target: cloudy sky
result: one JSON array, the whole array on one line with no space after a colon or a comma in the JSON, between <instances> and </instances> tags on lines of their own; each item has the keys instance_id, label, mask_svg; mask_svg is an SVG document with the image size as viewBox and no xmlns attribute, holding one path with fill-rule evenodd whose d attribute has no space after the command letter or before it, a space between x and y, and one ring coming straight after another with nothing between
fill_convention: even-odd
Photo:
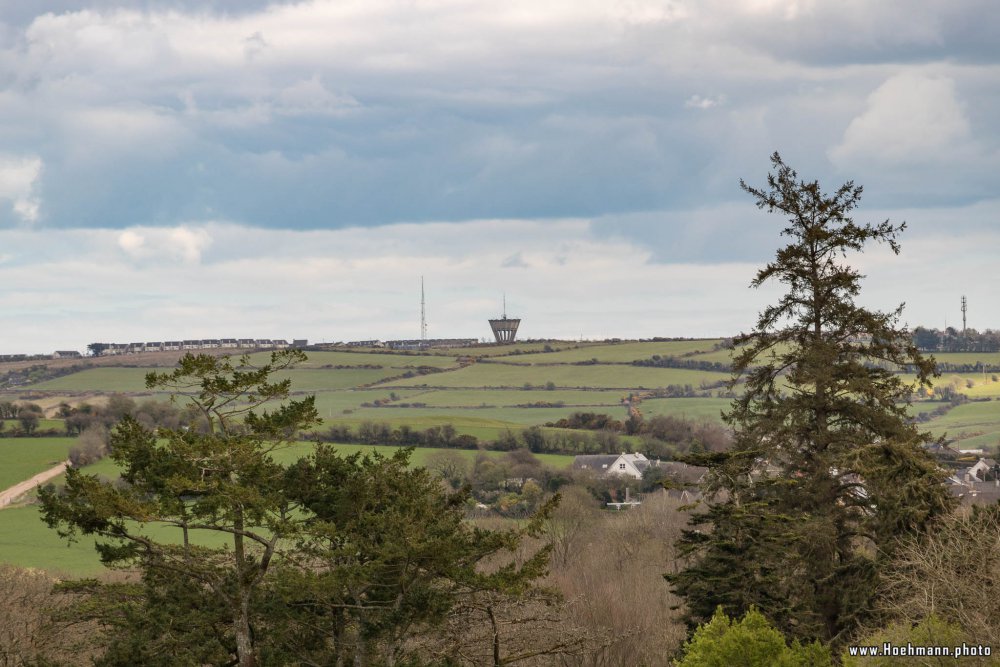
<instances>
[{"instance_id":1,"label":"cloudy sky","mask_svg":"<svg viewBox=\"0 0 1000 667\"><path fill-rule=\"evenodd\" d=\"M860 220L908 221L900 257L876 250L857 260L867 274L864 302L886 310L905 300L907 323L940 326L960 322L959 298L968 295L970 326L1000 328L1000 46L1000 13L994 0L448 0L145 0L37 0L0 3L0 353L82 349L88 342L241 336L340 340L419 336L420 276L425 276L430 337L487 337L486 317L498 315L503 294L525 337L723 336L747 329L776 291L747 289L753 270L774 255L782 221L758 213L737 182L763 183L775 149L804 177L835 187L850 178L866 186Z\"/></svg>"}]
</instances>

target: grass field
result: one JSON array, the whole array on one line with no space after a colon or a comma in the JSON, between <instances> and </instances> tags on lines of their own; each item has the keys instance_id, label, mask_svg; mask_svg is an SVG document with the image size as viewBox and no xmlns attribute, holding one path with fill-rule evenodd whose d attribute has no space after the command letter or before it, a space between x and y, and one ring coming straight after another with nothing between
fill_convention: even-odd
<instances>
[{"instance_id":1,"label":"grass field","mask_svg":"<svg viewBox=\"0 0 1000 667\"><path fill-rule=\"evenodd\" d=\"M363 408L336 420L338 424L356 425L363 421L386 422L393 426L407 424L419 429L446 424L452 424L459 433L466 433L482 438L494 439L501 433L509 428L516 431L527 426L555 421L580 411L606 413L623 421L627 416L624 408L604 406L592 408L584 408L568 406L559 408L454 408Z\"/></svg>"},{"instance_id":2,"label":"grass field","mask_svg":"<svg viewBox=\"0 0 1000 667\"><path fill-rule=\"evenodd\" d=\"M601 346L605 344L598 342L550 341L546 342L532 342L524 343L520 342L510 345L499 346L491 345L485 345L473 347L447 348L438 348L429 350L430 353L443 356L488 357L518 355L526 353L543 353L547 349L553 351L578 348Z\"/></svg>"},{"instance_id":3,"label":"grass field","mask_svg":"<svg viewBox=\"0 0 1000 667\"><path fill-rule=\"evenodd\" d=\"M565 341L436 350L431 353L379 350L344 350L312 353L304 366L286 373L297 395L314 394L323 425L346 424L354 426L368 420L420 429L450 423L460 432L491 440L505 430L556 421L577 411L603 412L622 419L625 414L620 400L631 391L676 385L690 385L696 390L728 379L728 373L630 366L628 362L658 355L712 361L730 361L731 350L713 350L719 339L682 341L599 343ZM104 392L120 391L144 394L146 368L99 367L32 386L29 391ZM699 420L719 421L719 413L729 407L729 399L689 398L681 399L646 399L639 408L645 416L670 415ZM992 447L1000 442L1000 423L979 420L965 407L947 420L936 419L927 427ZM1000 398L1000 382L993 382L991 373L946 374L935 382L938 389L947 386L972 398ZM937 354L939 361L951 363L1000 362L1000 353L984 354ZM399 377L421 366L437 368L440 372L406 378ZM489 361L459 367L459 357L492 357ZM365 403L391 400L386 408L361 407ZM517 407L541 402L564 404L560 407ZM255 362L266 362L267 354L252 355ZM398 407L403 403L424 403L423 407ZM977 409L988 413L997 402ZM550 381L557 389L543 389ZM358 368L363 365L375 365L381 368ZM597 359L595 364L575 365Z\"/></svg>"},{"instance_id":4,"label":"grass field","mask_svg":"<svg viewBox=\"0 0 1000 667\"><path fill-rule=\"evenodd\" d=\"M947 353L937 352L932 355L938 363L965 364L974 364L981 363L990 366L1000 366L1000 352L984 353L969 352Z\"/></svg>"},{"instance_id":5,"label":"grass field","mask_svg":"<svg viewBox=\"0 0 1000 667\"><path fill-rule=\"evenodd\" d=\"M0 438L0 491L33 476L65 460L75 438L57 438Z\"/></svg>"},{"instance_id":6,"label":"grass field","mask_svg":"<svg viewBox=\"0 0 1000 667\"><path fill-rule=\"evenodd\" d=\"M958 392L972 398L981 398L985 397L1000 398L1000 381L992 380L993 374L974 373L958 374L945 373L934 381L934 387L951 386Z\"/></svg>"},{"instance_id":7,"label":"grass field","mask_svg":"<svg viewBox=\"0 0 1000 667\"><path fill-rule=\"evenodd\" d=\"M161 371L165 369L145 368L104 367L84 370L79 372L31 385L30 389L34 390L57 391L90 391L113 392L146 392L145 375L152 371Z\"/></svg>"},{"instance_id":8,"label":"grass field","mask_svg":"<svg viewBox=\"0 0 1000 667\"><path fill-rule=\"evenodd\" d=\"M722 423L721 413L729 409L732 403L731 399L711 398L669 398L665 399L646 399L638 407L646 417L661 415L676 417L700 422L704 421Z\"/></svg>"},{"instance_id":9,"label":"grass field","mask_svg":"<svg viewBox=\"0 0 1000 667\"><path fill-rule=\"evenodd\" d=\"M626 363L636 360L648 359L654 355L678 357L695 353L711 351L722 339L701 339L695 340L651 342L634 342L600 345L532 355L516 355L504 357L503 360L521 363L537 364L570 363L590 361L595 359L599 362Z\"/></svg>"},{"instance_id":10,"label":"grass field","mask_svg":"<svg viewBox=\"0 0 1000 667\"><path fill-rule=\"evenodd\" d=\"M630 366L627 362L659 355L728 363L731 351L712 349L717 340L609 344L555 342L438 350L425 354L377 350L310 353L308 364L287 373L297 397L314 393L323 428L339 424L355 427L365 421L386 422L392 427L406 425L418 430L446 424L483 440L493 440L509 429L516 433L527 426L552 422L578 411L606 413L620 420L627 416L620 400L632 390L689 384L695 389L729 379L728 373ZM91 540L70 547L39 521L36 507L0 510L0 561L86 575L100 570ZM947 385L972 398L996 399L959 405L944 415L920 426L936 436L945 435L955 448L996 447L1000 441L1000 382L993 382L990 373L946 374L935 382L939 389ZM151 369L101 366L4 394L2 401L28 394L33 400L53 402L82 392L147 394L143 377ZM6 488L64 459L73 442L71 438L0 439L0 487ZM730 407L729 398L647 398L638 407L646 418L665 414L697 421L720 422L720 413ZM964 353L936 355L939 361L950 363L1000 363L1000 354L978 355ZM312 451L312 443L300 443L274 454L277 460L287 464ZM114 479L119 472L112 461L105 460L87 468L88 472ZM440 449L415 449L411 462L421 466ZM556 467L569 466L572 456L541 455L543 462ZM376 450L388 453L395 448L337 445L343 453ZM398 377L423 365L443 371L404 379ZM460 368L458 357L484 357L500 363L476 363ZM928 412L943 405L939 402L922 402L914 406L913 413ZM527 408L518 406L540 402L563 403L562 407ZM365 407L361 405L396 396L386 408ZM45 420L39 428L62 428L62 422ZM477 451L451 450L471 461ZM399 407L400 403L425 403L425 407ZM255 355L252 360L263 363L268 355ZM552 391L542 388L550 381L558 387ZM597 364L576 365L597 358ZM85 399L96 404L101 397ZM358 368L369 364L380 368Z\"/></svg>"},{"instance_id":11,"label":"grass field","mask_svg":"<svg viewBox=\"0 0 1000 667\"><path fill-rule=\"evenodd\" d=\"M94 549L93 538L82 537L78 543L69 544L43 523L37 506L0 509L0 561L18 566L44 569L56 574L83 576L98 574L103 568Z\"/></svg>"},{"instance_id":12,"label":"grass field","mask_svg":"<svg viewBox=\"0 0 1000 667\"><path fill-rule=\"evenodd\" d=\"M424 366L439 368L453 367L459 365L455 356L449 356L430 354L409 353L399 351L381 352L323 351L321 352L308 352L308 360L299 368L320 368L324 366L344 366L377 365L387 368L408 369ZM271 354L265 353L257 353L250 356L251 363L261 365L268 362Z\"/></svg>"},{"instance_id":13,"label":"grass field","mask_svg":"<svg viewBox=\"0 0 1000 667\"><path fill-rule=\"evenodd\" d=\"M926 430L936 436L945 435L952 447L961 449L980 448L993 449L1000 441L1000 405L995 401L965 403L955 407L946 414L923 425Z\"/></svg>"},{"instance_id":14,"label":"grass field","mask_svg":"<svg viewBox=\"0 0 1000 667\"><path fill-rule=\"evenodd\" d=\"M488 363L477 363L455 371L387 382L381 386L411 387L416 386L468 388L477 387L505 387L520 388L527 384L541 388L551 381L559 388L618 388L627 389L664 387L671 384L678 385L690 384L697 389L703 383L712 384L729 379L729 374L681 369L639 367L627 365L588 365L522 366Z\"/></svg>"},{"instance_id":15,"label":"grass field","mask_svg":"<svg viewBox=\"0 0 1000 667\"><path fill-rule=\"evenodd\" d=\"M525 390L519 389L501 390L470 388L450 390L428 390L422 393L409 392L410 396L400 401L420 402L432 407L504 407L535 404L541 402L552 403L561 402L567 405L584 406L620 406L622 398L628 393L617 390L602 391L598 390Z\"/></svg>"}]
</instances>

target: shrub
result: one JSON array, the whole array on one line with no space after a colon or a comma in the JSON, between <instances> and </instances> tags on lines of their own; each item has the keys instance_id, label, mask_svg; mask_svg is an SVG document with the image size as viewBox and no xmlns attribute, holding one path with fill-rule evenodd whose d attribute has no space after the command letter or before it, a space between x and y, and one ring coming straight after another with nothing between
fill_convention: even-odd
<instances>
[{"instance_id":1,"label":"shrub","mask_svg":"<svg viewBox=\"0 0 1000 667\"><path fill-rule=\"evenodd\" d=\"M101 423L96 423L87 427L78 438L74 446L70 449L69 457L71 463L75 468L95 463L104 457L108 452L109 432Z\"/></svg>"},{"instance_id":2,"label":"shrub","mask_svg":"<svg viewBox=\"0 0 1000 667\"><path fill-rule=\"evenodd\" d=\"M677 663L677 667L769 667L773 666L790 667L816 667L832 664L829 650L817 642L803 645L796 641L789 647L781 633L772 626L763 615L753 607L738 621L732 621L719 606L709 622L698 627L690 641L685 644L683 658Z\"/></svg>"}]
</instances>

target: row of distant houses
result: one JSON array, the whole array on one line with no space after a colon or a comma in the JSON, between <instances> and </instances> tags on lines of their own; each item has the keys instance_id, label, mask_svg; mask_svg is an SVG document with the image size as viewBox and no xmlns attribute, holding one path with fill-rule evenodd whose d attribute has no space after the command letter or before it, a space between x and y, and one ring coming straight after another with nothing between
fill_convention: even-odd
<instances>
[{"instance_id":1,"label":"row of distant houses","mask_svg":"<svg viewBox=\"0 0 1000 667\"><path fill-rule=\"evenodd\" d=\"M216 349L265 350L278 350L290 348L305 348L309 342L305 339L295 339L290 343L284 339L191 339L185 340L154 342L115 343L93 343L88 346L88 350L95 356L107 356L133 354L148 352L181 351ZM57 352L52 356L66 354L62 352Z\"/></svg>"}]
</instances>

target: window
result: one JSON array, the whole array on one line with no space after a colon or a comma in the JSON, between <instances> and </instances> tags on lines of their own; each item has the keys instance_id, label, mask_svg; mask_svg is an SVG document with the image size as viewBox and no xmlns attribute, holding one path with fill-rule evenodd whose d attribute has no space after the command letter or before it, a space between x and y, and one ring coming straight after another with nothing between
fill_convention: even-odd
<instances>
[{"instance_id":1,"label":"window","mask_svg":"<svg viewBox=\"0 0 1000 667\"><path fill-rule=\"evenodd\" d=\"M620 463L619 465L619 469L621 470L625 470L626 468L626 467L625 463Z\"/></svg>"}]
</instances>

